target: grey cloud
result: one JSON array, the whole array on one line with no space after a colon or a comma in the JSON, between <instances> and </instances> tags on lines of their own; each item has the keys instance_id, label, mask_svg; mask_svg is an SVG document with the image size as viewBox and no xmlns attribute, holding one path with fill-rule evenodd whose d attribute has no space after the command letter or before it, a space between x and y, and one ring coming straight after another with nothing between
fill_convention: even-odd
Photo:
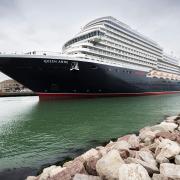
<instances>
[{"instance_id":1,"label":"grey cloud","mask_svg":"<svg viewBox=\"0 0 180 180\"><path fill-rule=\"evenodd\" d=\"M180 56L180 51L178 44L180 36L178 30L180 27L180 23L179 19L180 15L180 0L128 0L130 1L122 0L93 0L89 1L85 0L65 0L67 1L58 0L0 0L0 51L27 51L36 49L39 50L43 50L60 51L62 46L66 41L77 33L83 25L84 25L95 18L103 16L110 15L122 21L157 42L168 51L174 51L175 54Z\"/></svg>"}]
</instances>

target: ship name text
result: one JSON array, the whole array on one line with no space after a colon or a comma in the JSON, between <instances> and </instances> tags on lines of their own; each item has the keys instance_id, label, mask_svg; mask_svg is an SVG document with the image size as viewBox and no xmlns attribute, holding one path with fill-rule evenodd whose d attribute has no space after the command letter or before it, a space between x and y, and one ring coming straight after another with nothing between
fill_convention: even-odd
<instances>
[{"instance_id":1,"label":"ship name text","mask_svg":"<svg viewBox=\"0 0 180 180\"><path fill-rule=\"evenodd\" d=\"M50 60L44 60L44 63L49 64L68 64L68 61L64 60L60 60L56 59L58 60L54 60L48 59Z\"/></svg>"}]
</instances>

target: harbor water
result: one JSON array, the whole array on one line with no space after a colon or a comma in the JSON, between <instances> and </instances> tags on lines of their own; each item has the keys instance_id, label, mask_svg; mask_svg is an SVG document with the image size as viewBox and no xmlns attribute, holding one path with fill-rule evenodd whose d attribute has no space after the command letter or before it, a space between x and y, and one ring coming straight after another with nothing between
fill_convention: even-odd
<instances>
[{"instance_id":1,"label":"harbor water","mask_svg":"<svg viewBox=\"0 0 180 180\"><path fill-rule=\"evenodd\" d=\"M52 164L66 157L72 157L88 148L100 145L104 142L122 135L136 132L142 127L155 124L161 121L165 115L174 115L180 112L180 94L174 95L151 96L133 97L96 98L88 99L70 99L54 101L39 101L39 97L10 97L0 98L0 172L7 170L9 171L20 168L30 168L37 169L46 164Z\"/></svg>"}]
</instances>

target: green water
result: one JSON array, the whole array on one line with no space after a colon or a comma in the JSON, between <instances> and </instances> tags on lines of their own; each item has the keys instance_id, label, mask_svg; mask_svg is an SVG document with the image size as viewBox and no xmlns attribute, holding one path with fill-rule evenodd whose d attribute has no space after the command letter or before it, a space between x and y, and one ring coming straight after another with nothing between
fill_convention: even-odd
<instances>
[{"instance_id":1,"label":"green water","mask_svg":"<svg viewBox=\"0 0 180 180\"><path fill-rule=\"evenodd\" d=\"M38 167L45 163L51 163L62 157L65 157L70 151L97 145L112 138L120 136L127 133L135 132L139 129L145 126L155 124L161 120L166 115L172 115L180 113L180 95L166 95L162 96L134 97L123 97L91 99L81 99L52 101L39 101L38 97L30 97L0 98L0 171L7 168L32 167Z\"/></svg>"}]
</instances>

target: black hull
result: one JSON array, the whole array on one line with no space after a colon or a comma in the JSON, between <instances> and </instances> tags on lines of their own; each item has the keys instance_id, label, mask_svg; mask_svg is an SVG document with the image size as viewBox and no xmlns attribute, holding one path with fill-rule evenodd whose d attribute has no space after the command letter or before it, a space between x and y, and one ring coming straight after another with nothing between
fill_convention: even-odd
<instances>
[{"instance_id":1,"label":"black hull","mask_svg":"<svg viewBox=\"0 0 180 180\"><path fill-rule=\"evenodd\" d=\"M147 95L154 94L173 93L180 92L180 81L176 80L168 80L156 78L151 78L146 76L146 72L135 70L128 69L104 64L83 61L67 60L62 58L58 59L54 59L46 57L41 58L23 57L0 57L0 70L4 73L22 84L33 91L40 95L68 95L72 96L77 95L83 96L84 95L92 96L94 95L98 96L115 95ZM79 70L77 69L72 69L72 64L77 61Z\"/></svg>"}]
</instances>

